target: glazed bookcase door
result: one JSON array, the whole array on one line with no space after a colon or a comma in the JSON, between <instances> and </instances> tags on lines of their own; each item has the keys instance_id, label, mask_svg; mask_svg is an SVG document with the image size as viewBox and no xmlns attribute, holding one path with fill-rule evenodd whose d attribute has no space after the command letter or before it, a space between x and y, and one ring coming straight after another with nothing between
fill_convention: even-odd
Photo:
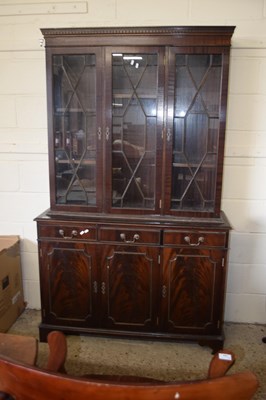
<instances>
[{"instance_id":1,"label":"glazed bookcase door","mask_svg":"<svg viewBox=\"0 0 266 400\"><path fill-rule=\"evenodd\" d=\"M205 334L218 333L220 325L220 316L224 305L220 303L224 296L221 292L223 287L224 277L224 253L221 251L205 249L198 250L171 248L163 249L163 274L162 297L162 309L160 319L162 324L162 328L170 332L180 333L185 332L192 334Z\"/></svg>"},{"instance_id":2,"label":"glazed bookcase door","mask_svg":"<svg viewBox=\"0 0 266 400\"><path fill-rule=\"evenodd\" d=\"M144 48L111 49L107 51L107 62L108 68L106 81L108 86L106 109L108 109L105 133L106 137L106 147L107 173L109 185L107 187L107 199L108 211L118 213L128 212L149 213L159 211L159 198L157 182L161 181L162 138L161 137L163 117L163 67L161 50L152 47L148 49Z\"/></svg>"},{"instance_id":3,"label":"glazed bookcase door","mask_svg":"<svg viewBox=\"0 0 266 400\"><path fill-rule=\"evenodd\" d=\"M71 50L67 54L54 51L50 58L51 66L51 95L52 101L49 105L51 118L49 127L50 133L50 140L51 156L51 165L54 170L51 175L51 196L52 208L79 210L83 209L96 211L101 209L101 201L102 197L101 188L101 134L100 107L98 94L101 90L101 52L97 49L89 49L87 53L83 51Z\"/></svg>"},{"instance_id":4,"label":"glazed bookcase door","mask_svg":"<svg viewBox=\"0 0 266 400\"><path fill-rule=\"evenodd\" d=\"M219 215L223 149L222 140L224 133L224 122L225 100L223 96L223 87L226 83L227 69L226 57L221 51L207 50L213 52L199 51L195 53L187 52L180 50L170 50L169 57L168 115L166 133L166 147L167 151L166 164L166 175L172 178L166 189L166 199L165 204L167 213L188 214L192 212L201 215L212 216Z\"/></svg>"}]
</instances>

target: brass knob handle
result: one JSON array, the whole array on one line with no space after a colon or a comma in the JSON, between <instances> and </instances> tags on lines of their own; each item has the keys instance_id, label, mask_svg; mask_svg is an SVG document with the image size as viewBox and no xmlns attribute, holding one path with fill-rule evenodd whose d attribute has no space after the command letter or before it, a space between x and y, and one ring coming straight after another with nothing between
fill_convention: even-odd
<instances>
[{"instance_id":1,"label":"brass knob handle","mask_svg":"<svg viewBox=\"0 0 266 400\"><path fill-rule=\"evenodd\" d=\"M166 135L167 141L168 142L172 141L171 140L172 132L171 134L171 129L169 128L168 127Z\"/></svg>"},{"instance_id":2,"label":"brass knob handle","mask_svg":"<svg viewBox=\"0 0 266 400\"><path fill-rule=\"evenodd\" d=\"M106 127L106 141L108 141L110 136L110 131L109 127Z\"/></svg>"},{"instance_id":3,"label":"brass knob handle","mask_svg":"<svg viewBox=\"0 0 266 400\"><path fill-rule=\"evenodd\" d=\"M101 140L102 136L102 132L101 127L98 127L97 131L98 139L99 140Z\"/></svg>"},{"instance_id":4,"label":"brass knob handle","mask_svg":"<svg viewBox=\"0 0 266 400\"><path fill-rule=\"evenodd\" d=\"M132 240L128 240L126 239L126 235L125 233L121 233L120 236L120 237L125 243L130 244L135 243L138 239L139 241L140 235L138 234L134 234L133 238Z\"/></svg>"},{"instance_id":5,"label":"brass knob handle","mask_svg":"<svg viewBox=\"0 0 266 400\"><path fill-rule=\"evenodd\" d=\"M106 287L105 282L102 282L101 285L101 292L104 296L105 295L106 289Z\"/></svg>"},{"instance_id":6,"label":"brass knob handle","mask_svg":"<svg viewBox=\"0 0 266 400\"><path fill-rule=\"evenodd\" d=\"M185 242L186 242L191 246L198 246L202 243L204 242L204 238L205 237L201 236L198 238L198 242L196 243L191 243L191 240L189 236L185 236L184 238Z\"/></svg>"}]
</instances>

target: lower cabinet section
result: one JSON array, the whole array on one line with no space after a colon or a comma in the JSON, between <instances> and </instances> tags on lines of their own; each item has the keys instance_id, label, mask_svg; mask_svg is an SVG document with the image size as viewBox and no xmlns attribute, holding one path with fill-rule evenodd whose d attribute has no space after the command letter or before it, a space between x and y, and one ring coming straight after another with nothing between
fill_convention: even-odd
<instances>
[{"instance_id":1,"label":"lower cabinet section","mask_svg":"<svg viewBox=\"0 0 266 400\"><path fill-rule=\"evenodd\" d=\"M158 248L102 245L90 245L83 243L58 243L49 242L40 242L40 253L41 267L40 276L42 292L42 302L43 318L46 323L56 324L64 326L95 327L128 330L149 330L156 327L157 315L155 307L157 299L159 281Z\"/></svg>"},{"instance_id":2,"label":"lower cabinet section","mask_svg":"<svg viewBox=\"0 0 266 400\"><path fill-rule=\"evenodd\" d=\"M226 272L226 266L229 226L221 225L210 228L205 226L198 228L192 226L185 230L172 225L170 237L166 232L169 227L162 223L155 228L148 224L135 226L133 224L121 225L109 223L107 228L103 227L101 222L95 223L92 228L93 234L89 234L88 224L78 221L76 230L72 222L62 221L39 217L37 221L38 227L42 321L40 325L40 339L45 341L49 331L56 329L72 334L97 334L140 338L193 341L208 345L215 351L223 347L223 312ZM62 236L62 231L75 233Z\"/></svg>"}]
</instances>

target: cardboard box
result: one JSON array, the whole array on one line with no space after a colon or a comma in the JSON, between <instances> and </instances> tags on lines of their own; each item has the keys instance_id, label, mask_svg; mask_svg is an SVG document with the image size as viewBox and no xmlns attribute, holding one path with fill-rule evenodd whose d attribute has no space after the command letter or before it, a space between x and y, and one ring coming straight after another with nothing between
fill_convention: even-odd
<instances>
[{"instance_id":1,"label":"cardboard box","mask_svg":"<svg viewBox=\"0 0 266 400\"><path fill-rule=\"evenodd\" d=\"M25 305L23 292L20 256L20 244L18 236L0 236L0 332L6 332L13 324L19 316L25 310Z\"/></svg>"}]
</instances>

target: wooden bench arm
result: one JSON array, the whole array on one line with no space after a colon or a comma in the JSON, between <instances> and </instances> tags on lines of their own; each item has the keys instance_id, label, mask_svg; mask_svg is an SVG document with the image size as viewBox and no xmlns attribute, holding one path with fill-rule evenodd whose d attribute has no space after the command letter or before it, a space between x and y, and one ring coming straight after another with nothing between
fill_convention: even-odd
<instances>
[{"instance_id":1,"label":"wooden bench arm","mask_svg":"<svg viewBox=\"0 0 266 400\"><path fill-rule=\"evenodd\" d=\"M62 332L58 331L53 331L48 334L47 339L49 347L49 352L48 361L46 366L45 369L50 371L57 372L66 373L65 367L65 363L67 355L67 343L65 335Z\"/></svg>"},{"instance_id":2,"label":"wooden bench arm","mask_svg":"<svg viewBox=\"0 0 266 400\"><path fill-rule=\"evenodd\" d=\"M222 350L220 351L214 355L210 363L207 377L210 378L216 378L224 376L234 363L235 361L235 356L233 352L229 350Z\"/></svg>"}]
</instances>

